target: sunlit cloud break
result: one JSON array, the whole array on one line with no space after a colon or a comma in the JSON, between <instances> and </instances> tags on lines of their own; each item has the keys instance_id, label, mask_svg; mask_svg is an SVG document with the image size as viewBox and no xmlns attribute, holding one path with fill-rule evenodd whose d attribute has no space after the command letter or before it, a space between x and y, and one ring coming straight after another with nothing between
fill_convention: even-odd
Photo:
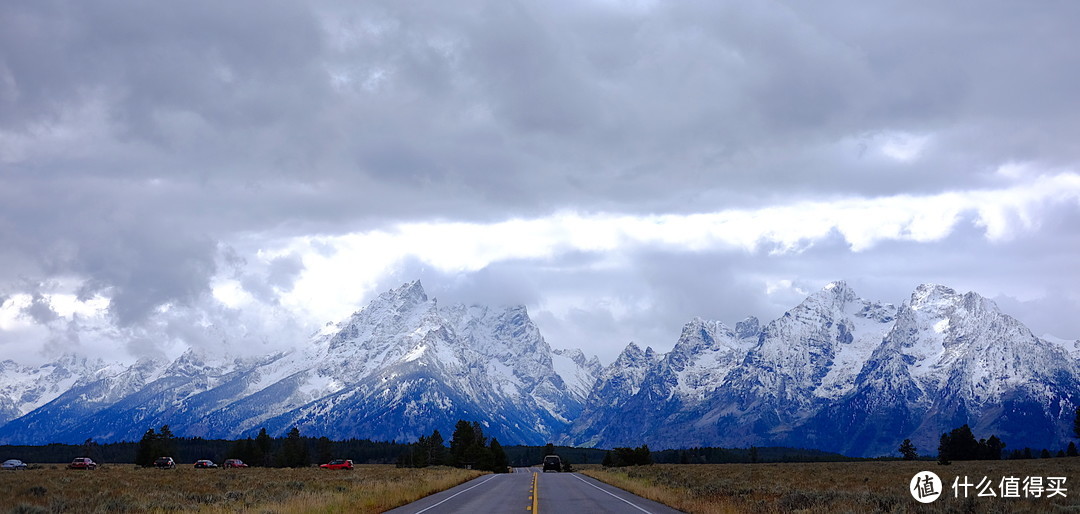
<instances>
[{"instance_id":1,"label":"sunlit cloud break","mask_svg":"<svg viewBox=\"0 0 1080 514\"><path fill-rule=\"evenodd\" d=\"M934 242L948 237L965 219L981 228L990 242L1006 241L1027 230L1037 228L1044 208L1062 204L1080 204L1080 174L1068 172L1045 175L1003 188L952 192L923 196L903 195L802 202L756 209L739 209L688 215L667 214L646 216L560 212L543 218L510 220L488 224L456 222L405 223L390 229L335 236L311 236L294 239L276 250L261 252L260 257L268 261L283 255L301 255L306 267L291 291L282 294L282 303L309 311L344 313L340 305L354 303L377 286L377 281L404 259L413 259L444 272L473 272L499 261L519 259L548 259L570 252L586 252L607 256L600 261L618 266L620 252L644 247L674 251L762 251L772 254L799 253L827 238L841 236L853 252L863 252L884 241ZM233 294L240 287L223 280L214 290L228 304L244 303Z\"/></svg>"}]
</instances>

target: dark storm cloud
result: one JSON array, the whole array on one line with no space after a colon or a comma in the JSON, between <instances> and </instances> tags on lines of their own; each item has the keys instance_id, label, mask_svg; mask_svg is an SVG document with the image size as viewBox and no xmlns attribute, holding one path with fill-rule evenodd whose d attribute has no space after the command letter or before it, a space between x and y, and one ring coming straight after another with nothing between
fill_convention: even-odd
<instances>
[{"instance_id":1,"label":"dark storm cloud","mask_svg":"<svg viewBox=\"0 0 1080 514\"><path fill-rule=\"evenodd\" d=\"M40 324L47 324L58 319L58 315L53 309L47 298L46 298L39 293L33 296L31 304L23 309L24 314L31 317L34 321Z\"/></svg>"},{"instance_id":2,"label":"dark storm cloud","mask_svg":"<svg viewBox=\"0 0 1080 514\"><path fill-rule=\"evenodd\" d=\"M1074 167L1080 155L1080 106L1074 92L1080 68L1074 33L1080 5L1062 2L1035 9L1009 2L929 4L677 2L635 7L614 2L560 2L535 5L501 1L402 3L246 1L149 4L17 0L0 4L0 284L76 276L83 298L102 293L120 325L137 325L167 306L204 307L215 274L235 276L254 297L271 304L303 274L303 262L290 256L262 267L249 258L262 247L290 236L345 233L421 219L492 221L546 215L558 210L648 214L765 207L807 199L933 194L999 186L1002 164L1031 163L1035 174ZM690 313L736 321L747 314L775 312L774 300L761 293L767 278L788 277L801 287L854 276L876 276L871 288L923 280L960 281L1012 268L1000 281L1053 280L1017 263L1032 261L1072 268L1035 248L1074 238L1068 226L1041 226L1038 241L990 245L976 227L932 245L889 242L855 255L843 240L820 242L809 251L786 256L635 251L625 271L589 265L589 254L493 264L479 273L453 276L445 294L467 301L541 304L545 298L602 292L619 306L572 307L574 320L619 340L649 329L655 315L666 333ZM908 137L920 140L910 160L886 156L881 147ZM988 264L963 268L967 243L991 252ZM1069 257L1076 245L1049 249Z\"/></svg>"}]
</instances>

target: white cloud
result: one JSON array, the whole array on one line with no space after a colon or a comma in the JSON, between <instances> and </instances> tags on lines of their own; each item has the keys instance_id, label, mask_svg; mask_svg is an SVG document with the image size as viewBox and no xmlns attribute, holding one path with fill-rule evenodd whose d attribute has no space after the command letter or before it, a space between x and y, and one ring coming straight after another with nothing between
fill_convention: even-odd
<instances>
[{"instance_id":1,"label":"white cloud","mask_svg":"<svg viewBox=\"0 0 1080 514\"><path fill-rule=\"evenodd\" d=\"M785 254L801 252L836 233L843 237L853 252L863 252L885 241L935 242L948 237L966 217L975 220L990 241L1003 241L1023 231L1037 227L1041 209L1051 203L1080 203L1080 174L1060 173L1002 189L945 193L923 196L904 195L876 198L852 198L829 202L819 201L745 210L728 210L705 214L640 216L562 212L536 219L515 219L489 224L438 222L402 224L392 229L336 236L304 237L291 241L287 248L266 254L295 253L303 256L305 267L292 291L283 295L283 304L323 320L344 316L372 293L381 278L409 257L445 273L474 272L496 262L518 259L549 259L572 251L605 255L604 264L618 265L620 252L633 248L652 247L669 251L723 250ZM215 292L231 306L237 303L223 289ZM328 254L323 247L336 250Z\"/></svg>"}]
</instances>

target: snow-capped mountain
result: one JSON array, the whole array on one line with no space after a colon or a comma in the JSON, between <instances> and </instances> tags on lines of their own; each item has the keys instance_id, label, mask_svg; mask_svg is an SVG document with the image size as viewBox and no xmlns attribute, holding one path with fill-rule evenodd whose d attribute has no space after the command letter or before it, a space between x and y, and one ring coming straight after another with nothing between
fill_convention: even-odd
<instances>
[{"instance_id":1,"label":"snow-capped mountain","mask_svg":"<svg viewBox=\"0 0 1080 514\"><path fill-rule=\"evenodd\" d=\"M949 428L968 423L976 434L985 437L995 433L1013 448L1064 446L1069 439L1076 406L1080 406L1080 366L1062 346L1036 337L1016 319L1002 313L993 302L974 293L961 294L944 286L922 285L900 309L895 324L861 370L855 388L842 401L821 412L809 425L818 432L819 441L855 454L887 453L895 443L889 432L872 427L886 421L923 448L936 448L937 435ZM847 435L842 440L829 436L839 432Z\"/></svg>"},{"instance_id":2,"label":"snow-capped mountain","mask_svg":"<svg viewBox=\"0 0 1080 514\"><path fill-rule=\"evenodd\" d=\"M490 423L489 433L508 443L542 444L563 431L578 417L588 389L600 367L598 359L587 360L580 351L553 352L521 306L502 309L474 306L439 307L416 281L383 294L345 321L324 328L301 349L254 359L213 359L191 350L172 363L144 361L130 367L106 367L93 373L55 372L59 364L28 371L5 362L3 384L20 384L27 373L62 376L37 388L54 394L33 396L12 385L0 390L9 421L0 428L0 441L8 443L80 442L90 437L100 441L135 440L148 428L168 423L179 436L240 437L264 427L276 434L297 425L305 434L410 441L435 429L450 427L458 419L474 419Z\"/></svg>"},{"instance_id":3,"label":"snow-capped mountain","mask_svg":"<svg viewBox=\"0 0 1080 514\"><path fill-rule=\"evenodd\" d=\"M923 453L934 453L940 433L967 423L980 438L996 434L1012 448L1056 448L1068 443L1074 410L1080 402L1080 342L1042 340L982 296L923 284L900 306L863 299L842 281L829 284L777 319L766 323L750 317L731 326L697 318L686 324L671 351L663 354L631 343L608 367L578 350L552 350L523 307L441 306L415 281L383 294L344 321L328 325L297 350L244 359L189 351L173 362L146 360L127 367L68 356L36 369L0 362L0 444L135 440L148 428L169 424L178 435L233 438L250 435L263 426L276 435L298 426L304 435L408 441L466 419L488 423L487 432L507 444L558 443L605 447L648 445L656 449L701 446L785 445L867 456L892 454L901 440L911 438Z\"/></svg>"},{"instance_id":4,"label":"snow-capped mountain","mask_svg":"<svg viewBox=\"0 0 1080 514\"><path fill-rule=\"evenodd\" d=\"M585 414L565 440L607 447L646 443L654 447L780 445L821 449L859 456L892 455L901 440L911 438L926 454L936 451L938 435L966 423L982 438L995 433L1013 447L1057 447L1067 444L1074 408L1080 404L1080 367L1064 346L1037 338L1018 321L1000 312L992 302L974 293L960 294L944 286L921 285L901 307L862 299L843 282L832 283L760 330L755 319L740 323L735 330L697 320L687 325L674 349L651 364L623 357L604 370L584 410ZM604 377L644 377L612 394L602 392ZM629 347L623 355L640 353L636 347Z\"/></svg>"}]
</instances>

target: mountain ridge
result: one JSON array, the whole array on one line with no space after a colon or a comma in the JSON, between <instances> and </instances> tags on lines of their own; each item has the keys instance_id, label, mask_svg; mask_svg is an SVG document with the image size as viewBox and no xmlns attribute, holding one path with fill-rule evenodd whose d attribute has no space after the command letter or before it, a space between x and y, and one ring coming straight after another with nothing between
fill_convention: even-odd
<instances>
[{"instance_id":1,"label":"mountain ridge","mask_svg":"<svg viewBox=\"0 0 1080 514\"><path fill-rule=\"evenodd\" d=\"M488 423L486 430L505 444L561 443L588 446L794 446L868 457L893 453L899 441L909 437L921 448L934 448L939 433L967 422L981 437L994 433L1011 445L1052 446L1068 441L1074 405L1080 404L1080 372L1074 347L1040 338L983 296L923 283L900 306L863 299L844 281L830 283L778 318L765 323L751 316L734 324L695 318L685 324L673 348L664 354L631 343L607 367L578 349L551 349L524 306L439 305L416 280L385 292L344 320L326 326L299 348L258 357L210 356L192 349L171 362L145 359L127 367L68 355L36 369L0 362L0 443L80 442L89 437L103 442L137 438L147 427L168 424L180 436L245 437L262 427L278 434L296 425L305 434L407 441L467 418Z\"/></svg>"}]
</instances>

